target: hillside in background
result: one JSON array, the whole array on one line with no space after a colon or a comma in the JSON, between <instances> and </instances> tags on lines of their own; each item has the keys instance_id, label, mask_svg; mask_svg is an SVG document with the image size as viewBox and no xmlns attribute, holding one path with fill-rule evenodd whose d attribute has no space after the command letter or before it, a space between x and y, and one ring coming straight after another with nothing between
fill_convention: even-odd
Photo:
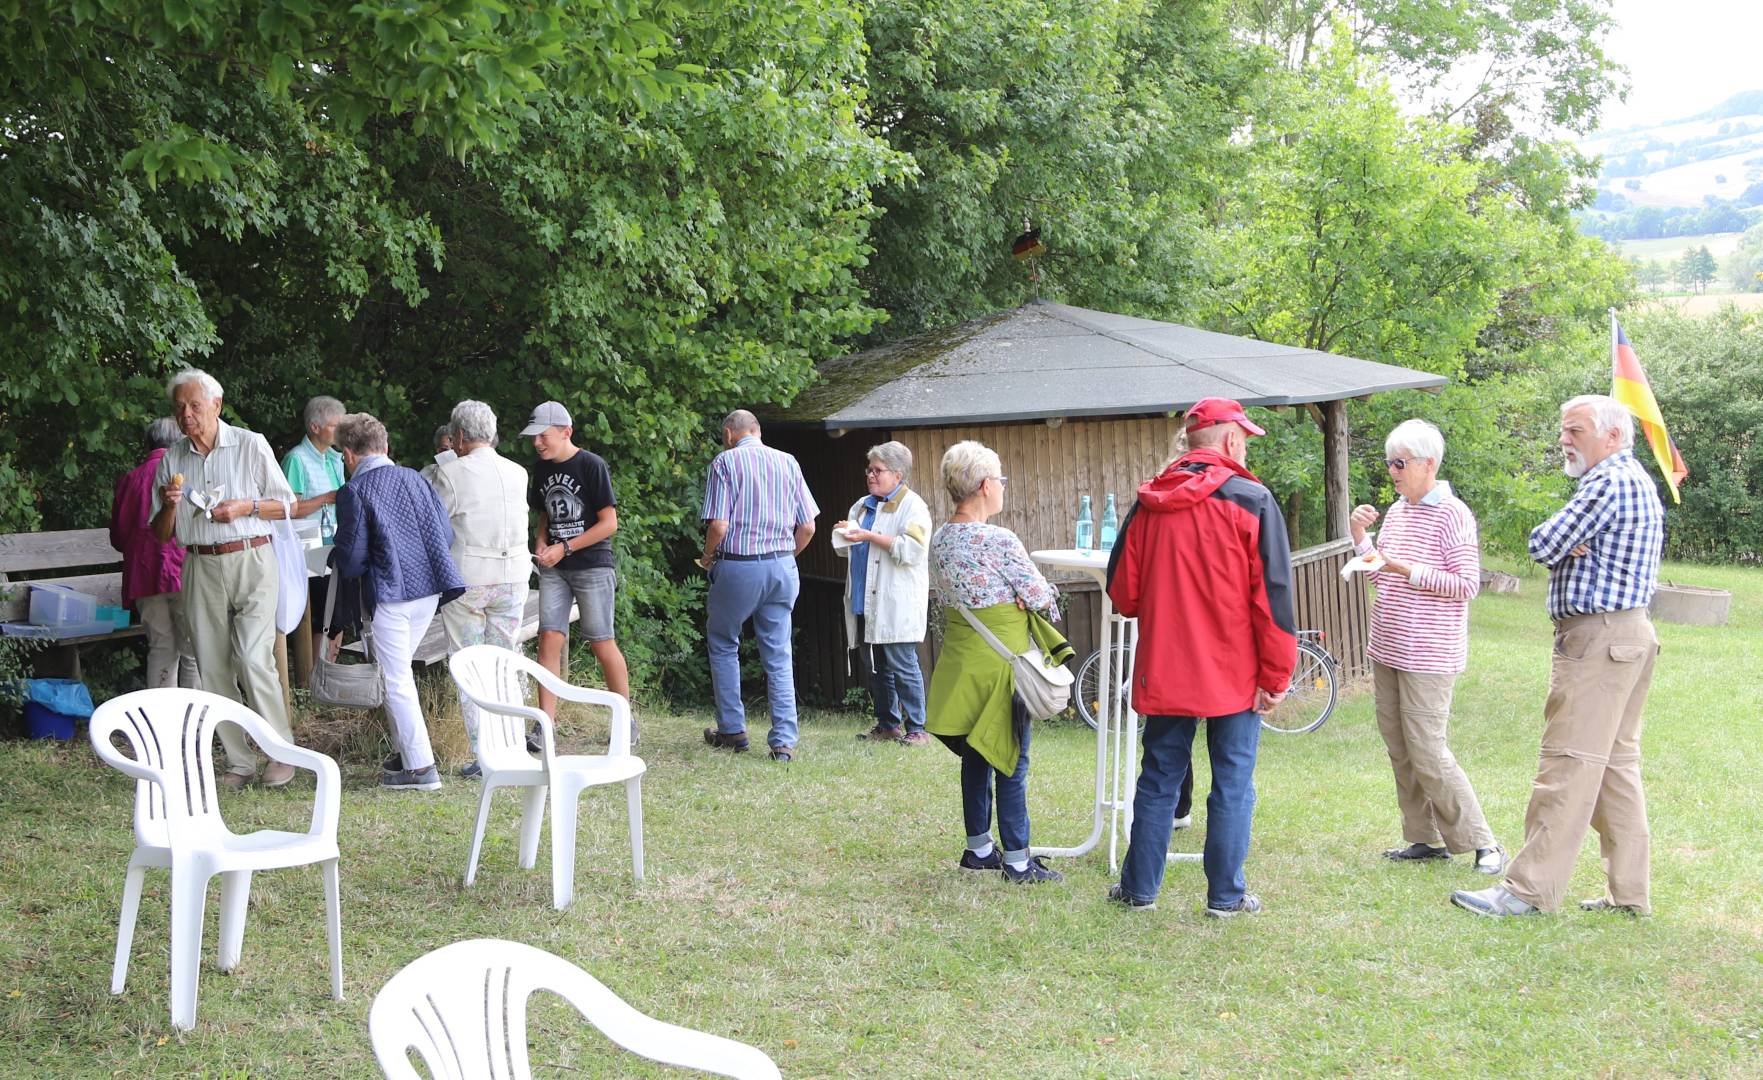
<instances>
[{"instance_id":1,"label":"hillside in background","mask_svg":"<svg viewBox=\"0 0 1763 1080\"><path fill-rule=\"evenodd\" d=\"M1678 283L1698 292L1716 284L1748 292L1763 288L1758 249L1763 247L1763 90L1744 91L1697 115L1665 123L1598 132L1580 143L1580 149L1603 159L1594 207L1577 215L1581 232L1613 243L1637 264L1660 263L1660 272L1639 272L1642 285L1650 291ZM1698 253L1705 270L1698 274L1690 267L1690 257Z\"/></svg>"}]
</instances>

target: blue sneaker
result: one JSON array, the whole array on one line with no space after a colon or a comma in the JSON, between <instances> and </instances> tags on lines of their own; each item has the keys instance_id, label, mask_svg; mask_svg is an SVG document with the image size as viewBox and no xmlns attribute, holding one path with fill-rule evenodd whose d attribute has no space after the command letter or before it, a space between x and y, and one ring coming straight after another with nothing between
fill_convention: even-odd
<instances>
[{"instance_id":1,"label":"blue sneaker","mask_svg":"<svg viewBox=\"0 0 1763 1080\"><path fill-rule=\"evenodd\" d=\"M1002 868L1005 879L1011 883L1024 885L1033 884L1063 882L1063 874L1046 867L1044 857L1035 857L1030 859L1022 870L1013 869L1006 863Z\"/></svg>"},{"instance_id":2,"label":"blue sneaker","mask_svg":"<svg viewBox=\"0 0 1763 1080\"><path fill-rule=\"evenodd\" d=\"M474 760L460 767L459 775L462 779L469 780L477 780L482 778L482 769L480 763Z\"/></svg>"},{"instance_id":3,"label":"blue sneaker","mask_svg":"<svg viewBox=\"0 0 1763 1080\"><path fill-rule=\"evenodd\" d=\"M1004 867L1001 852L995 843L989 853L983 857L976 856L971 850L964 850L959 863L959 868L963 870L980 872L999 871Z\"/></svg>"}]
</instances>

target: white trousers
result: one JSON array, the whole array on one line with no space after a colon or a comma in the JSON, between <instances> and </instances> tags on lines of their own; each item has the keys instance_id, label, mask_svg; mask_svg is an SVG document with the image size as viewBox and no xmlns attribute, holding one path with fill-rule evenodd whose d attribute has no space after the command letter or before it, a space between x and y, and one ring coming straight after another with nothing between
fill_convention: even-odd
<instances>
[{"instance_id":1,"label":"white trousers","mask_svg":"<svg viewBox=\"0 0 1763 1080\"><path fill-rule=\"evenodd\" d=\"M166 593L137 598L135 603L148 641L146 680L147 688L183 687L200 688L194 650L182 610L181 596L177 593Z\"/></svg>"},{"instance_id":2,"label":"white trousers","mask_svg":"<svg viewBox=\"0 0 1763 1080\"><path fill-rule=\"evenodd\" d=\"M437 609L439 596L431 595L416 600L378 603L371 621L373 654L382 672L386 711L391 721L394 741L406 770L419 771L435 764L427 727L418 700L412 665L413 651L425 635Z\"/></svg>"}]
</instances>

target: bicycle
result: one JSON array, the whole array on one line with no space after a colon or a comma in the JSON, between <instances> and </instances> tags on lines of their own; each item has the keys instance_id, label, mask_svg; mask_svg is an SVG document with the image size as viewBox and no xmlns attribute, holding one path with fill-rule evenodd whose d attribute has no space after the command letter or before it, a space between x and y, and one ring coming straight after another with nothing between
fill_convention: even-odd
<instances>
[{"instance_id":1,"label":"bicycle","mask_svg":"<svg viewBox=\"0 0 1763 1080\"><path fill-rule=\"evenodd\" d=\"M1323 644L1324 634L1320 631L1298 631L1297 661L1286 697L1280 704L1261 718L1264 729L1281 734L1307 733L1319 729L1332 714L1338 698L1337 662ZM1098 649L1087 657L1077 670L1074 696L1077 713L1089 728L1095 729L1100 711L1102 650ZM1125 675L1131 655L1125 646L1114 646L1116 679L1109 712L1120 716L1118 710L1131 708L1130 685ZM1142 735L1143 717L1138 724Z\"/></svg>"},{"instance_id":2,"label":"bicycle","mask_svg":"<svg viewBox=\"0 0 1763 1080\"><path fill-rule=\"evenodd\" d=\"M1297 661L1286 697L1262 717L1262 728L1280 734L1297 734L1315 731L1327 721L1336 706L1338 693L1337 662L1323 644L1324 634L1320 631L1298 631Z\"/></svg>"}]
</instances>

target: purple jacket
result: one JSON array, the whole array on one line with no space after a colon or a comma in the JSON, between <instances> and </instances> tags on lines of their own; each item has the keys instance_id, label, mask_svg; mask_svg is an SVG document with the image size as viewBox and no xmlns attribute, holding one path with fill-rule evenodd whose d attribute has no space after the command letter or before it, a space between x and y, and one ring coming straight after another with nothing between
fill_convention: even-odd
<instances>
[{"instance_id":1,"label":"purple jacket","mask_svg":"<svg viewBox=\"0 0 1763 1080\"><path fill-rule=\"evenodd\" d=\"M111 546L123 554L122 597L124 605L131 606L140 598L181 591L181 570L186 551L176 542L160 543L153 534L149 523L153 477L165 449L155 449L142 464L118 479L115 488L109 532Z\"/></svg>"}]
</instances>

